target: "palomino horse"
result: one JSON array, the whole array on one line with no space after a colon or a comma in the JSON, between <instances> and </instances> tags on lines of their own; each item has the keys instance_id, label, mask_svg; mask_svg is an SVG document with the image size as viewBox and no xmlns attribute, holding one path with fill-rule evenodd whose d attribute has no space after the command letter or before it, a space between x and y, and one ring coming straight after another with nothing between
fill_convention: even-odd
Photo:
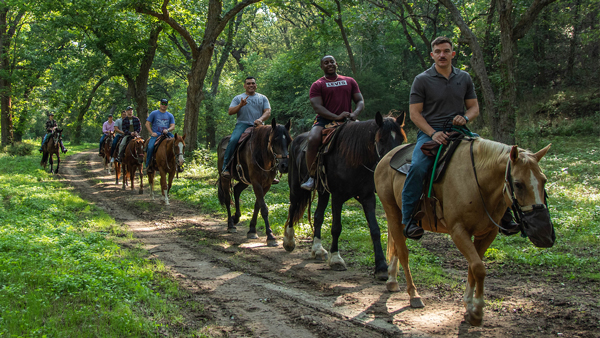
<instances>
[{"instance_id":1,"label":"palomino horse","mask_svg":"<svg viewBox=\"0 0 600 338\"><path fill-rule=\"evenodd\" d=\"M161 185L161 191L164 198L165 205L169 205L168 194L171 188L174 177L178 166L182 166L184 163L184 154L185 142L184 142L186 135L180 136L176 133L173 138L165 139L161 142L154 155L154 160L156 164L152 171L149 170L147 174L150 186L152 199L154 199L154 194L153 190L154 178L157 169L159 172L161 177L160 181ZM167 182L167 173L168 175L168 185ZM150 165L153 166L152 162Z\"/></svg>"},{"instance_id":2,"label":"palomino horse","mask_svg":"<svg viewBox=\"0 0 600 338\"><path fill-rule=\"evenodd\" d=\"M55 128L52 133L45 145L43 147L43 153L41 163L41 165L45 170L48 160L50 164L50 173L58 174L60 163L60 142L62 139L62 129ZM55 171L53 171L53 155L56 155L57 161L57 166Z\"/></svg>"},{"instance_id":3,"label":"palomino horse","mask_svg":"<svg viewBox=\"0 0 600 338\"><path fill-rule=\"evenodd\" d=\"M102 146L103 154L103 160L104 170L106 170L108 176L110 173L111 165L110 161L111 157L110 151L112 143L114 139L114 133L112 130L107 137L106 137Z\"/></svg>"},{"instance_id":4,"label":"palomino horse","mask_svg":"<svg viewBox=\"0 0 600 338\"><path fill-rule=\"evenodd\" d=\"M341 126L333 140L332 149L325 155L321 155L325 171L325 184L318 184L318 202L314 218L314 236L311 254L314 259L317 255L326 258L328 254L321 244L321 228L330 194L332 195L332 214L333 222L331 230L332 240L329 264L333 270L346 270L346 265L338 251L338 241L342 230L341 217L343 204L351 198L355 198L362 205L369 228L375 255L375 276L383 281L387 276L387 266L380 240L380 231L375 214L376 201L373 177L373 170L382 156L406 140L406 136L403 130L405 113L396 118L384 117L378 112L375 119L361 122L348 122ZM290 171L288 175L288 183L290 187L290 204L283 245L289 253L295 249L294 226L302 217L307 206L311 201L311 192L303 190L300 186L308 174L303 146L308 134L304 133L296 137L290 146Z\"/></svg>"},{"instance_id":5,"label":"palomino horse","mask_svg":"<svg viewBox=\"0 0 600 338\"><path fill-rule=\"evenodd\" d=\"M514 205L523 218L524 222L533 224L535 220L527 218L533 216L541 226L539 231L528 229L527 234L534 244L545 247L551 246L554 242L554 233L545 202L545 189L546 178L537 164L547 152L550 145L534 153L493 141L478 138L473 141L463 141L456 150L443 176L432 188L437 201L435 213L430 203L425 203L425 216L422 220L423 229L431 231L449 234L457 247L468 261L468 279L464 296L464 304L466 308L465 319L472 325L482 325L484 300L483 295L486 270L482 261L485 252L498 233L498 225L507 208ZM413 282L408 263L408 251L403 231L401 201L402 191L406 176L390 168L390 161L397 148L382 159L375 171L375 181L378 194L384 208L388 223L388 256L390 263L387 287L388 291L400 291L397 280L398 260L404 270L411 307L424 307ZM540 241L540 232L547 232Z\"/></svg>"},{"instance_id":6,"label":"palomino horse","mask_svg":"<svg viewBox=\"0 0 600 338\"><path fill-rule=\"evenodd\" d=\"M235 215L231 216L231 197L230 192L231 180L219 176L218 187L218 195L220 203L226 207L228 215L228 232L236 232L236 225L241 217L239 198L241 193L247 186L252 185L256 200L247 238L252 239L258 238L256 231L257 218L259 209L264 220L268 246L277 246L277 242L272 233L268 218L268 208L263 197L269 190L278 171L286 173L288 169L288 146L292 140L289 134L291 121L284 126L276 124L276 120L272 118L272 124L268 126L259 126L254 128L249 139L236 150L237 155L232 159L231 170L232 178L239 181L233 188L234 199L236 211ZM224 152L229 140L229 136L222 139L218 148L218 169L222 168L224 159Z\"/></svg>"},{"instance_id":7,"label":"palomino horse","mask_svg":"<svg viewBox=\"0 0 600 338\"><path fill-rule=\"evenodd\" d=\"M135 137L129 141L124 151L123 157L121 161L122 175L122 187L125 191L127 183L127 179L129 178L131 182L131 190L134 190L134 179L137 170L139 172L140 182L139 194L143 194L143 174L142 170L145 157L143 149L144 147L144 139L140 137ZM118 181L118 175L117 177L117 183Z\"/></svg>"}]
</instances>

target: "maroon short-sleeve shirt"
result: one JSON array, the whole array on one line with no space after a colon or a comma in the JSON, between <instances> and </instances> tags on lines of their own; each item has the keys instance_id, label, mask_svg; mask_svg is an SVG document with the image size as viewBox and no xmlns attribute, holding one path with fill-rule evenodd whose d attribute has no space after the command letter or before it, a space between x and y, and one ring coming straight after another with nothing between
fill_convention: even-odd
<instances>
[{"instance_id":1,"label":"maroon short-sleeve shirt","mask_svg":"<svg viewBox=\"0 0 600 338\"><path fill-rule=\"evenodd\" d=\"M332 113L338 115L345 111L352 112L352 98L355 93L360 93L359 87L356 81L350 77L338 75L337 79L333 81L326 79L324 76L313 83L310 89L309 98L322 97L324 107Z\"/></svg>"}]
</instances>

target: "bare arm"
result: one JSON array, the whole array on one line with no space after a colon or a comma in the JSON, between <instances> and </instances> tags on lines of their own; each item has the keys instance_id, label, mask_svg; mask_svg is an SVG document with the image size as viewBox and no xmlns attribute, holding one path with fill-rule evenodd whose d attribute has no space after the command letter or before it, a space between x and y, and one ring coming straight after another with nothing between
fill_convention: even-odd
<instances>
[{"instance_id":1,"label":"bare arm","mask_svg":"<svg viewBox=\"0 0 600 338\"><path fill-rule=\"evenodd\" d=\"M152 131L152 124L148 121L146 121L145 125L147 130L149 131L150 135L154 137L158 135Z\"/></svg>"},{"instance_id":2,"label":"bare arm","mask_svg":"<svg viewBox=\"0 0 600 338\"><path fill-rule=\"evenodd\" d=\"M364 108L364 101L363 97L361 93L354 93L353 96L353 100L355 104L356 108L355 108L354 112L351 113L349 118L352 120L356 120L356 119L360 113Z\"/></svg>"},{"instance_id":3,"label":"bare arm","mask_svg":"<svg viewBox=\"0 0 600 338\"><path fill-rule=\"evenodd\" d=\"M429 136L435 141L439 144L447 144L447 134L443 132L436 132L435 129L430 126L425 119L421 114L423 110L423 103L417 103L413 104L410 104L409 109L411 121L424 133Z\"/></svg>"},{"instance_id":4,"label":"bare arm","mask_svg":"<svg viewBox=\"0 0 600 338\"><path fill-rule=\"evenodd\" d=\"M268 120L271 114L271 109L269 108L263 110L263 114L261 117L254 121L254 125L256 128L256 126L264 124L265 121Z\"/></svg>"},{"instance_id":5,"label":"bare arm","mask_svg":"<svg viewBox=\"0 0 600 338\"><path fill-rule=\"evenodd\" d=\"M175 129L175 125L176 124L172 123L167 130L167 132L170 132L174 130Z\"/></svg>"},{"instance_id":6,"label":"bare arm","mask_svg":"<svg viewBox=\"0 0 600 338\"><path fill-rule=\"evenodd\" d=\"M246 105L248 96L245 97L247 98L241 99L241 101L238 105L233 107L229 107L228 112L229 115L233 115L237 114L242 107Z\"/></svg>"},{"instance_id":7,"label":"bare arm","mask_svg":"<svg viewBox=\"0 0 600 338\"><path fill-rule=\"evenodd\" d=\"M469 99L465 100L465 106L467 110L464 115L470 120L468 121L470 121L476 118L479 114L479 107L477 99L476 98L474 99ZM456 125L464 125L468 122L463 116L459 115L457 115L453 120L453 124Z\"/></svg>"}]
</instances>

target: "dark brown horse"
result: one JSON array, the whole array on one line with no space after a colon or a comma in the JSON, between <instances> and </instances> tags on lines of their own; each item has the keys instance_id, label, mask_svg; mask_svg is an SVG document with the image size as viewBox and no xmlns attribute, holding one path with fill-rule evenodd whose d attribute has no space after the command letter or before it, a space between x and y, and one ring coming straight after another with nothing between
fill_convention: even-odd
<instances>
[{"instance_id":1,"label":"dark brown horse","mask_svg":"<svg viewBox=\"0 0 600 338\"><path fill-rule=\"evenodd\" d=\"M154 178L157 169L159 172L161 177L160 181L161 185L161 191L166 205L169 205L168 194L172 185L173 180L178 167L183 165L185 161L184 158L185 139L186 135L180 136L176 133L173 138L169 138L162 141L156 150L154 155L155 167L147 173L151 191L151 195L154 200L154 194L153 190ZM168 175L168 185L167 182L167 173Z\"/></svg>"},{"instance_id":2,"label":"dark brown horse","mask_svg":"<svg viewBox=\"0 0 600 338\"><path fill-rule=\"evenodd\" d=\"M62 129L55 128L50 136L48 140L43 147L43 153L41 163L41 165L45 170L48 162L50 163L50 173L58 174L60 163L60 143L62 139ZM57 161L56 171L53 171L53 155L56 155Z\"/></svg>"},{"instance_id":3,"label":"dark brown horse","mask_svg":"<svg viewBox=\"0 0 600 338\"><path fill-rule=\"evenodd\" d=\"M140 137L136 137L131 139L125 148L121 165L122 171L122 188L126 190L127 180L129 178L131 182L131 190L134 190L134 180L136 172L139 171L140 183L139 195L143 193L143 174L142 170L145 157L143 149L144 145L144 139ZM117 177L117 183L118 181L118 175Z\"/></svg>"},{"instance_id":4,"label":"dark brown horse","mask_svg":"<svg viewBox=\"0 0 600 338\"><path fill-rule=\"evenodd\" d=\"M380 239L380 231L375 214L376 199L373 172L378 162L386 153L406 140L406 136L403 130L405 114L404 111L398 118L384 117L378 112L375 119L361 122L347 122L341 126L332 142L329 153L321 157L325 172L324 179L317 184L318 202L314 217L314 238L311 253L312 257L326 258L328 254L321 244L321 228L330 194L332 198L332 214L333 222L331 230L332 237L331 252L328 262L332 270L346 270L346 264L339 254L338 242L342 229L341 216L343 204L352 197L362 205L369 228L375 255L375 276L383 281L387 276L387 266ZM299 187L308 175L303 145L309 133L305 133L296 137L290 147L290 171L288 175L288 183L290 187L290 204L283 245L288 252L295 249L294 226L303 217L305 209L311 203L311 193Z\"/></svg>"},{"instance_id":5,"label":"dark brown horse","mask_svg":"<svg viewBox=\"0 0 600 338\"><path fill-rule=\"evenodd\" d=\"M257 218L259 209L264 220L268 246L277 246L277 242L272 232L268 218L268 208L264 200L264 196L269 190L278 171L286 173L288 169L288 146L292 140L289 134L291 121L284 126L277 124L274 118L270 126L259 126L254 128L250 137L236 152L231 164L232 179L239 181L233 188L236 213L232 217L230 208L231 202L231 180L219 175L218 188L218 195L220 203L226 207L228 215L228 232L236 232L236 225L239 221L241 214L239 200L241 192L251 184L256 198L253 215L247 238L254 239L258 238L256 231ZM221 140L218 149L218 168L222 168L224 159L224 152L229 140L229 135Z\"/></svg>"},{"instance_id":6,"label":"dark brown horse","mask_svg":"<svg viewBox=\"0 0 600 338\"><path fill-rule=\"evenodd\" d=\"M106 137L102 146L102 150L104 170L106 170L108 176L110 173L111 166L110 159L111 159L110 152L111 146L115 136L114 131L110 131L109 135Z\"/></svg>"}]
</instances>

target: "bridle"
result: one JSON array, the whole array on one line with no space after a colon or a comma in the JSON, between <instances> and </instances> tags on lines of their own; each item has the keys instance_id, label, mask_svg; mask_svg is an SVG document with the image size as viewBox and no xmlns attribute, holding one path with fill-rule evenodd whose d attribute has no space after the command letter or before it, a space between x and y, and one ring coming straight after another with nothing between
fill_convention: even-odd
<instances>
[{"instance_id":1,"label":"bridle","mask_svg":"<svg viewBox=\"0 0 600 338\"><path fill-rule=\"evenodd\" d=\"M132 138L133 145L130 149L130 153L134 160L140 162L140 155L136 146L135 141L139 138L137 137L133 139ZM141 151L142 161L143 159L143 145L142 147L142 153ZM135 154L133 150L134 149L135 149Z\"/></svg>"}]
</instances>

